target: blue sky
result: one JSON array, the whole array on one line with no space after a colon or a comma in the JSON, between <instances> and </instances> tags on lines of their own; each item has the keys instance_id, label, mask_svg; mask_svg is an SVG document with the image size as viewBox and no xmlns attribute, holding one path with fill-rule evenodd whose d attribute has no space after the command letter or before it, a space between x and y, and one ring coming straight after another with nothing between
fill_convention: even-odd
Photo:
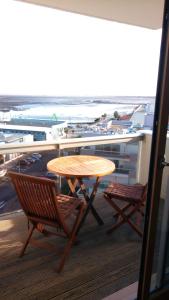
<instances>
[{"instance_id":1,"label":"blue sky","mask_svg":"<svg viewBox=\"0 0 169 300\"><path fill-rule=\"evenodd\" d=\"M103 20L74 14L28 4L11 0L0 0L0 94L42 95L65 96L114 96L119 95L128 96L132 95L145 96L154 96L156 91L156 86L159 56L161 34L161 30L151 30Z\"/></svg>"}]
</instances>

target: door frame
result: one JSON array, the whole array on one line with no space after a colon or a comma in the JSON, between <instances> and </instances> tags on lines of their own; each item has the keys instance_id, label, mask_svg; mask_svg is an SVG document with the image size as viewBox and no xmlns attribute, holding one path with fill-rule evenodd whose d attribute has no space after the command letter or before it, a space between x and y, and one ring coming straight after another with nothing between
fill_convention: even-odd
<instances>
[{"instance_id":1,"label":"door frame","mask_svg":"<svg viewBox=\"0 0 169 300\"><path fill-rule=\"evenodd\" d=\"M150 291L152 270L156 237L157 223L161 186L163 170L163 164L165 151L169 112L169 0L165 0L163 19L162 35L160 57L158 77L157 85L156 98L154 120L151 153L149 173L148 183L147 200L145 220L143 241L142 248L141 261L139 281L137 300L160 299L165 299L163 292L169 300L169 289L162 289L151 294Z\"/></svg>"}]
</instances>

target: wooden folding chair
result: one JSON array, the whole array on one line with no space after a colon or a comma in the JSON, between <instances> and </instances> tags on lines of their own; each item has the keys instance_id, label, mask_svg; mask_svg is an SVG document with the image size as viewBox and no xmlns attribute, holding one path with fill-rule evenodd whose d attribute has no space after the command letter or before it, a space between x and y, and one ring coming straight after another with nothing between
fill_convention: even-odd
<instances>
[{"instance_id":1,"label":"wooden folding chair","mask_svg":"<svg viewBox=\"0 0 169 300\"><path fill-rule=\"evenodd\" d=\"M122 225L122 224L127 223L137 232L140 237L144 234L138 225L138 221L134 222L133 218L132 218L134 214L138 213L139 215L143 217L144 215L144 208L146 199L147 191L147 184L145 185L138 184L132 185L127 185L116 183L111 183L106 189L104 192L104 196L106 200L114 209L116 211L114 215L113 215L116 221L116 222L107 232L107 233L111 233L117 228Z\"/></svg>"},{"instance_id":2,"label":"wooden folding chair","mask_svg":"<svg viewBox=\"0 0 169 300\"><path fill-rule=\"evenodd\" d=\"M49 250L53 249L52 245L48 243L41 243L36 240L31 239L33 233L35 229L37 230L46 236L55 235L61 237L67 238L68 241L63 251L59 266L57 270L59 273L63 269L64 265L66 259L69 254L71 247L76 239L76 234L81 220L84 212L84 203L77 198L57 193L55 181L48 179L44 178L40 178L19 173L12 172L8 172L8 174L12 180L16 190L21 205L26 215L28 220L28 224L32 224L31 229L28 225L29 230L27 239L20 253L20 257L23 256L26 249L29 243ZM70 225L67 224L71 217L73 217L73 224L70 229ZM51 231L47 230L46 226L55 228L56 230Z\"/></svg>"}]
</instances>

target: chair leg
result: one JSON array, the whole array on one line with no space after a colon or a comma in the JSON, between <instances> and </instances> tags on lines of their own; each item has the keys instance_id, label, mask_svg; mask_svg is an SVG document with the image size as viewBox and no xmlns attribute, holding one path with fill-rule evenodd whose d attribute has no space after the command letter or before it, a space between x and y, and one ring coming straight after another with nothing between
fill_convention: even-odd
<instances>
[{"instance_id":1,"label":"chair leg","mask_svg":"<svg viewBox=\"0 0 169 300\"><path fill-rule=\"evenodd\" d=\"M128 219L128 224L137 232L140 237L144 236L143 235L143 233L139 227L138 229L138 226L134 224L129 220Z\"/></svg>"},{"instance_id":2,"label":"chair leg","mask_svg":"<svg viewBox=\"0 0 169 300\"><path fill-rule=\"evenodd\" d=\"M113 210L114 208L116 212L114 216L116 217L117 215L118 219L117 222L106 232L109 234L113 232L113 231L121 225L126 222L125 217L124 211L125 211L128 206L127 204L123 209L121 209L114 203L110 197L106 196L105 198L108 202L113 208ZM121 221L120 219L121 216Z\"/></svg>"},{"instance_id":3,"label":"chair leg","mask_svg":"<svg viewBox=\"0 0 169 300\"><path fill-rule=\"evenodd\" d=\"M111 228L107 230L107 234L110 234L116 229L124 223L125 223L125 220L123 219L120 221L116 222L116 224L114 224Z\"/></svg>"},{"instance_id":4,"label":"chair leg","mask_svg":"<svg viewBox=\"0 0 169 300\"><path fill-rule=\"evenodd\" d=\"M126 217L127 217L127 221L130 226L137 232L140 237L144 236L143 235L143 233L141 229L136 225L137 223L135 224L130 220L131 216L138 212L139 207L139 203L138 205L136 205L133 209Z\"/></svg>"},{"instance_id":5,"label":"chair leg","mask_svg":"<svg viewBox=\"0 0 169 300\"><path fill-rule=\"evenodd\" d=\"M121 217L121 220L119 220L106 232L109 234L111 233L117 228L124 223L128 223L132 228L133 229L137 232L138 235L142 237L143 235L142 231L140 230L136 224L133 224L133 223L130 219L133 214L139 211L140 205L141 204L136 204L138 205L134 206L132 210L126 214L124 213L126 209L132 206L132 204L124 206L122 209L118 207L115 202L108 196L104 198L108 201L108 202L116 211L115 216Z\"/></svg>"},{"instance_id":6,"label":"chair leg","mask_svg":"<svg viewBox=\"0 0 169 300\"><path fill-rule=\"evenodd\" d=\"M123 212L127 210L131 205L130 203L128 204L127 204L122 208L121 209ZM119 212L117 212L112 216L115 218L119 216Z\"/></svg>"},{"instance_id":7,"label":"chair leg","mask_svg":"<svg viewBox=\"0 0 169 300\"><path fill-rule=\"evenodd\" d=\"M66 258L67 258L70 252L72 246L76 239L76 236L78 228L80 224L80 222L82 218L84 210L84 205L85 207L84 203L82 203L78 214L74 224L73 227L72 231L67 244L65 247L63 255L58 268L57 271L59 273L61 272L64 266Z\"/></svg>"},{"instance_id":8,"label":"chair leg","mask_svg":"<svg viewBox=\"0 0 169 300\"><path fill-rule=\"evenodd\" d=\"M120 226L125 223L127 223L137 232L140 237L144 236L143 235L142 231L138 228L138 226L132 223L128 216L124 215L126 216L124 218L121 214L122 220L119 221L115 224L108 230L107 229L107 234L110 234L116 229ZM134 213L135 212L131 213L134 214Z\"/></svg>"},{"instance_id":9,"label":"chair leg","mask_svg":"<svg viewBox=\"0 0 169 300\"><path fill-rule=\"evenodd\" d=\"M21 250L20 255L19 253L19 257L22 257L23 256L28 245L34 230L35 230L36 226L34 224L33 226L30 230L29 228L29 232L28 237L24 245Z\"/></svg>"},{"instance_id":10,"label":"chair leg","mask_svg":"<svg viewBox=\"0 0 169 300\"><path fill-rule=\"evenodd\" d=\"M72 237L68 242L64 250L64 252L58 268L57 271L59 273L61 272L64 266L66 259L68 256L70 252L71 246L72 248L73 241Z\"/></svg>"}]
</instances>

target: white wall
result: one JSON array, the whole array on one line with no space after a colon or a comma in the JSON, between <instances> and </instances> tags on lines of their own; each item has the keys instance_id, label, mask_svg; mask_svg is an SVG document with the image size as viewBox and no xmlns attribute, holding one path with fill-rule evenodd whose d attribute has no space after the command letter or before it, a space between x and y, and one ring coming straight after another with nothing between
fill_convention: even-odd
<instances>
[{"instance_id":1,"label":"white wall","mask_svg":"<svg viewBox=\"0 0 169 300\"><path fill-rule=\"evenodd\" d=\"M143 111L137 111L139 112L135 112L131 118L130 121L132 121L132 123L134 126L140 124L142 127L144 123L144 118L145 112Z\"/></svg>"},{"instance_id":2,"label":"white wall","mask_svg":"<svg viewBox=\"0 0 169 300\"><path fill-rule=\"evenodd\" d=\"M144 131L145 134L144 139L141 143L140 141L140 156L139 154L140 159L138 159L138 181L143 184L145 184L148 180L149 169L150 155L151 150L152 132L150 131ZM163 173L162 185L161 192L161 197L165 199L166 198L167 180L169 176L169 168L167 167L165 167ZM169 135L168 133L167 137L165 155L165 159L168 163L169 161Z\"/></svg>"},{"instance_id":3,"label":"white wall","mask_svg":"<svg viewBox=\"0 0 169 300\"><path fill-rule=\"evenodd\" d=\"M143 141L140 142L139 153L137 165L138 181L139 182L143 184L146 184L148 180L149 167L150 157L151 147L152 135L152 131L143 131L144 135L145 133Z\"/></svg>"},{"instance_id":4,"label":"white wall","mask_svg":"<svg viewBox=\"0 0 169 300\"><path fill-rule=\"evenodd\" d=\"M28 142L33 142L34 140L34 136L30 134L26 135L23 135L23 142L27 143Z\"/></svg>"},{"instance_id":5,"label":"white wall","mask_svg":"<svg viewBox=\"0 0 169 300\"><path fill-rule=\"evenodd\" d=\"M144 127L147 127L151 129L153 126L154 114L145 114L144 119Z\"/></svg>"}]
</instances>

